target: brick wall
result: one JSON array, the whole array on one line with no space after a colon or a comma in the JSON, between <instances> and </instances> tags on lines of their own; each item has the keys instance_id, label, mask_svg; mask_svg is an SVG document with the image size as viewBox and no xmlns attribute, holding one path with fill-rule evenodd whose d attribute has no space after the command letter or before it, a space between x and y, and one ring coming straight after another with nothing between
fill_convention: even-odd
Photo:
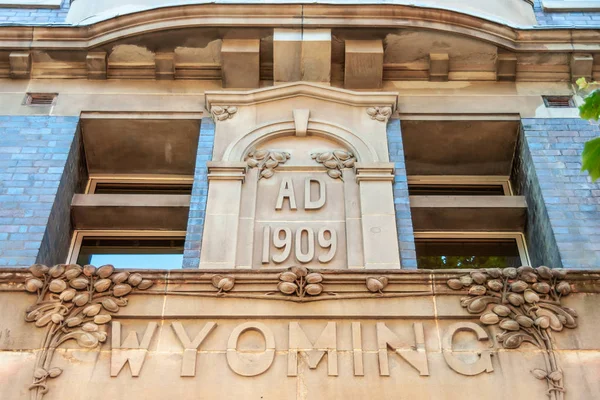
<instances>
[{"instance_id":1,"label":"brick wall","mask_svg":"<svg viewBox=\"0 0 600 400\"><path fill-rule=\"evenodd\" d=\"M524 137L529 148L532 163L538 180L541 199L545 204L563 266L567 268L597 268L600 264L600 183L592 183L586 172L581 172L581 155L584 144L589 139L600 135L600 129L586 121L578 119L523 119Z\"/></svg>"},{"instance_id":2,"label":"brick wall","mask_svg":"<svg viewBox=\"0 0 600 400\"><path fill-rule=\"evenodd\" d=\"M205 118L201 119L199 142L197 153L196 163L189 215L184 251L183 268L199 268L200 256L208 190L208 183L206 162L211 160L213 148L215 129L215 125L211 118Z\"/></svg>"},{"instance_id":3,"label":"brick wall","mask_svg":"<svg viewBox=\"0 0 600 400\"><path fill-rule=\"evenodd\" d=\"M403 269L416 269L417 267L414 236L408 192L408 187L404 155L400 120L395 119L388 121L387 132L390 160L395 166L395 175L393 187L395 208L396 212L396 221L401 259L401 264Z\"/></svg>"},{"instance_id":4,"label":"brick wall","mask_svg":"<svg viewBox=\"0 0 600 400\"><path fill-rule=\"evenodd\" d=\"M72 145L78 121L75 117L26 116L0 116L0 267L13 266L28 266L35 262L43 242L49 219Z\"/></svg>"},{"instance_id":5,"label":"brick wall","mask_svg":"<svg viewBox=\"0 0 600 400\"><path fill-rule=\"evenodd\" d=\"M25 8L0 8L0 25L12 25L10 24L25 25L52 24L63 24L68 13L71 1L69 0L63 0L60 9L47 9Z\"/></svg>"}]
</instances>

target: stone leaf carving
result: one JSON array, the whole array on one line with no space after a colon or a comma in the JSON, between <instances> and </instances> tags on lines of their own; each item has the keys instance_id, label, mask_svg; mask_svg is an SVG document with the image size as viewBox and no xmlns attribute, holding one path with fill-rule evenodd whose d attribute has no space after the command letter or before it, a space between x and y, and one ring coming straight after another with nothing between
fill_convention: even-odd
<instances>
[{"instance_id":1,"label":"stone leaf carving","mask_svg":"<svg viewBox=\"0 0 600 400\"><path fill-rule=\"evenodd\" d=\"M225 120L233 118L233 117L237 112L237 107L233 106L213 106L211 109L211 113L215 121L225 121Z\"/></svg>"},{"instance_id":2,"label":"stone leaf carving","mask_svg":"<svg viewBox=\"0 0 600 400\"><path fill-rule=\"evenodd\" d=\"M577 311L561 305L561 299L571 293L571 286L565 279L567 272L562 269L551 269L545 266L534 268L527 266L515 268L475 270L457 279L450 279L447 283L449 287L455 290L468 290L469 296L461 299L461 304L470 314L479 314L481 322L486 325L497 325L504 331L496 337L505 349L517 349L523 342L528 342L543 350L545 369L533 369L532 374L537 378L548 382L548 395L553 399L564 399L563 373L559 366L553 346L552 333L561 331L565 328L573 329L577 327Z\"/></svg>"},{"instance_id":3,"label":"stone leaf carving","mask_svg":"<svg viewBox=\"0 0 600 400\"><path fill-rule=\"evenodd\" d=\"M342 170L345 168L351 168L355 166L356 159L351 152L344 150L335 150L319 153L312 153L311 157L317 162L324 165L327 169L327 174L334 179L342 179Z\"/></svg>"},{"instance_id":4,"label":"stone leaf carving","mask_svg":"<svg viewBox=\"0 0 600 400\"><path fill-rule=\"evenodd\" d=\"M211 282L214 287L218 289L218 293L221 294L221 293L230 291L234 286L235 282L235 278L231 276L226 276L216 275L211 278Z\"/></svg>"},{"instance_id":5,"label":"stone leaf carving","mask_svg":"<svg viewBox=\"0 0 600 400\"><path fill-rule=\"evenodd\" d=\"M299 297L304 297L305 295L316 296L322 293L323 287L321 283L323 280L323 276L319 273L314 272L310 273L308 269L302 266L297 267L293 267L288 271L281 273L279 277L280 282L278 285L278 290L287 295L295 295Z\"/></svg>"},{"instance_id":6,"label":"stone leaf carving","mask_svg":"<svg viewBox=\"0 0 600 400\"><path fill-rule=\"evenodd\" d=\"M371 119L383 122L387 121L390 117L392 113L392 111L391 107L370 107L368 108L367 109L367 113L371 118Z\"/></svg>"},{"instance_id":7,"label":"stone leaf carving","mask_svg":"<svg viewBox=\"0 0 600 400\"><path fill-rule=\"evenodd\" d=\"M264 178L271 178L274 174L274 169L278 167L280 164L284 164L290 157L289 153L283 151L267 150L260 150L252 149L248 154L246 159L247 165L251 168L257 168L260 172L259 179Z\"/></svg>"},{"instance_id":8,"label":"stone leaf carving","mask_svg":"<svg viewBox=\"0 0 600 400\"><path fill-rule=\"evenodd\" d=\"M36 302L26 310L25 321L34 323L37 327L46 328L46 334L36 361L32 383L29 388L32 392L32 399L39 400L48 392L47 379L61 376L62 370L51 365L54 352L60 345L69 340L75 340L82 348L94 348L107 339L107 333L103 327L111 321L111 315L118 312L120 308L127 305L126 295L135 290L145 290L154 285L152 281L143 279L139 273L132 273L125 271L116 271L112 265L104 265L98 268L91 265L81 266L74 264L59 264L50 268L36 263L29 268L31 275L25 282L25 289L29 292L38 294Z\"/></svg>"},{"instance_id":9,"label":"stone leaf carving","mask_svg":"<svg viewBox=\"0 0 600 400\"><path fill-rule=\"evenodd\" d=\"M379 277L367 277L366 280L366 286L369 291L373 293L380 293L382 294L383 289L387 286L389 282L387 277L383 276Z\"/></svg>"}]
</instances>

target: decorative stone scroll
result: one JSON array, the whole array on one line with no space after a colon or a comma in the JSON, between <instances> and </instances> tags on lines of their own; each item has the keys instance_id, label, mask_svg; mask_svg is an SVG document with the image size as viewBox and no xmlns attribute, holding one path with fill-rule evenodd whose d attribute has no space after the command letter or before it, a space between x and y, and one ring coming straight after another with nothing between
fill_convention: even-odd
<instances>
[{"instance_id":1,"label":"decorative stone scroll","mask_svg":"<svg viewBox=\"0 0 600 400\"><path fill-rule=\"evenodd\" d=\"M91 265L81 266L74 264L67 265L59 264L50 268L39 263L29 267L32 276L25 281L25 289L29 292L38 294L36 302L26 310L25 321L34 322L37 327L46 327L46 333L35 366L32 383L29 388L32 392L32 400L39 400L48 392L47 379L61 376L62 370L51 365L55 350L68 340L75 340L82 348L94 348L107 340L107 334L103 327L111 321L112 315L128 304L126 296L134 290L146 290L152 286L154 282L142 278L141 274L124 271L117 272L112 265L104 265L98 268Z\"/></svg>"},{"instance_id":2,"label":"decorative stone scroll","mask_svg":"<svg viewBox=\"0 0 600 400\"><path fill-rule=\"evenodd\" d=\"M392 111L391 107L370 107L368 108L367 109L367 114L372 118L370 119L376 120L381 122L385 122L391 117Z\"/></svg>"},{"instance_id":3,"label":"decorative stone scroll","mask_svg":"<svg viewBox=\"0 0 600 400\"><path fill-rule=\"evenodd\" d=\"M257 150L253 149L248 154L246 161L247 165L251 168L257 168L260 172L259 179L264 178L271 178L274 174L274 169L278 167L280 164L284 164L290 157L289 153L283 151L267 150Z\"/></svg>"},{"instance_id":4,"label":"decorative stone scroll","mask_svg":"<svg viewBox=\"0 0 600 400\"><path fill-rule=\"evenodd\" d=\"M543 266L536 268L524 266L517 268L489 269L473 271L457 279L450 279L447 283L449 287L455 290L468 289L469 297L461 298L461 304L470 314L479 314L481 323L488 325L497 325L504 331L496 337L505 349L517 349L523 342L528 342L543 350L544 366L530 371L537 379L546 380L548 384L548 396L555 400L563 400L565 391L562 372L553 345L552 334L567 328L572 329L577 327L577 311L561 305L561 299L571 293L571 285L565 279L567 272L562 269L553 269Z\"/></svg>"},{"instance_id":5,"label":"decorative stone scroll","mask_svg":"<svg viewBox=\"0 0 600 400\"><path fill-rule=\"evenodd\" d=\"M232 118L237 112L237 107L233 106L213 106L211 109L211 115L215 121L224 121Z\"/></svg>"},{"instance_id":6,"label":"decorative stone scroll","mask_svg":"<svg viewBox=\"0 0 600 400\"><path fill-rule=\"evenodd\" d=\"M331 178L343 180L342 175L342 170L345 168L353 168L356 162L356 159L353 153L345 150L335 150L319 153L312 153L311 157L317 162L324 165L327 169L327 173Z\"/></svg>"}]
</instances>

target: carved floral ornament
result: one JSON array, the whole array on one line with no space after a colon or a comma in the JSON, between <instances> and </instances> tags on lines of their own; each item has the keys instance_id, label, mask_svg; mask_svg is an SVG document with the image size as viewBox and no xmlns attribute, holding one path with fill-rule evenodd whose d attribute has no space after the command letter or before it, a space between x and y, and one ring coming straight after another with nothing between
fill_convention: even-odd
<instances>
[{"instance_id":1,"label":"carved floral ornament","mask_svg":"<svg viewBox=\"0 0 600 400\"><path fill-rule=\"evenodd\" d=\"M237 107L233 106L213 106L211 109L211 115L215 121L224 121L232 118L238 111Z\"/></svg>"},{"instance_id":2,"label":"carved floral ornament","mask_svg":"<svg viewBox=\"0 0 600 400\"><path fill-rule=\"evenodd\" d=\"M248 154L246 160L248 167L253 168L258 168L259 172L259 179L264 178L271 178L274 174L274 169L278 167L280 164L284 164L290 157L289 153L283 151L269 150L260 150L252 149Z\"/></svg>"},{"instance_id":3,"label":"carved floral ornament","mask_svg":"<svg viewBox=\"0 0 600 400\"><path fill-rule=\"evenodd\" d=\"M335 150L319 153L312 153L311 156L317 163L323 164L326 168L329 176L334 179L342 179L342 170L346 168L353 168L355 164L356 160L353 153L345 150Z\"/></svg>"},{"instance_id":4,"label":"carved floral ornament","mask_svg":"<svg viewBox=\"0 0 600 400\"><path fill-rule=\"evenodd\" d=\"M562 269L553 269L543 266L536 268L523 266L518 268L476 270L457 279L450 279L447 283L449 287L455 290L468 289L469 297L461 298L461 304L469 313L480 315L480 322L487 326L498 325L502 332L497 335L497 339L505 349L515 349L528 342L539 348L544 356L544 367L531 370L535 378L547 381L548 387L548 396L553 399L564 399L563 371L559 367L557 357L554 350L552 336L553 332L559 332L566 328L572 329L577 327L577 311L561 305L561 299L571 293L571 286L565 279L567 272Z\"/></svg>"},{"instance_id":5,"label":"carved floral ornament","mask_svg":"<svg viewBox=\"0 0 600 400\"><path fill-rule=\"evenodd\" d=\"M366 111L370 118L381 122L385 122L390 118L392 114L392 110L391 107L369 107Z\"/></svg>"},{"instance_id":6,"label":"carved floral ornament","mask_svg":"<svg viewBox=\"0 0 600 400\"><path fill-rule=\"evenodd\" d=\"M46 334L36 361L32 384L28 387L32 392L32 399L39 400L48 392L47 379L61 376L62 370L51 365L55 350L68 340L75 340L82 348L94 348L106 341L107 335L104 326L112 320L111 315L118 312L120 308L127 306L127 295L133 291L145 290L154 285L152 281L143 279L140 274L123 271L117 272L112 265L105 265L98 268L91 265L81 266L74 264L67 265L59 264L50 268L44 265L36 264L29 268L32 276L25 281L25 289L29 292L38 294L36 302L26 310L25 321L34 322L37 327L46 327Z\"/></svg>"}]
</instances>

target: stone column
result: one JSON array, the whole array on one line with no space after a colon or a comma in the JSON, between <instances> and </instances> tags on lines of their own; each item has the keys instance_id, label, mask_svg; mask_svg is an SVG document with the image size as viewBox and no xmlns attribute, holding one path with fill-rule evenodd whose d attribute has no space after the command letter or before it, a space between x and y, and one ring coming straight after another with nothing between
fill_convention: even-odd
<instances>
[{"instance_id":1,"label":"stone column","mask_svg":"<svg viewBox=\"0 0 600 400\"><path fill-rule=\"evenodd\" d=\"M242 184L245 178L246 170L246 164L242 162L207 162L209 187L208 198L204 229L209 235L203 235L202 250L200 262L200 269L220 268L235 268L240 214Z\"/></svg>"},{"instance_id":2,"label":"stone column","mask_svg":"<svg viewBox=\"0 0 600 400\"><path fill-rule=\"evenodd\" d=\"M369 164L361 163L356 165L356 180L359 185L362 222L364 257L364 264L366 269L400 269L399 249L397 239L397 233L392 185L394 180L394 163L377 163Z\"/></svg>"}]
</instances>

